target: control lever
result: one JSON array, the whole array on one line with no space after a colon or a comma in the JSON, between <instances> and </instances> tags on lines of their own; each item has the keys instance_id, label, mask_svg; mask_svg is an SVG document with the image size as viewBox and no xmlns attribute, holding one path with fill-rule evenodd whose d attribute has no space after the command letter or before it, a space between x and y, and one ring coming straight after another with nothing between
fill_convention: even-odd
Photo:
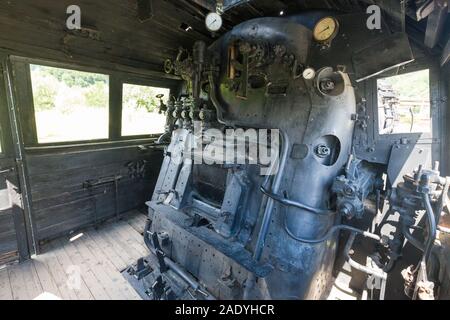
<instances>
[{"instance_id":1,"label":"control lever","mask_svg":"<svg viewBox=\"0 0 450 320\"><path fill-rule=\"evenodd\" d=\"M16 171L15 170L15 169L16 168L12 167L8 169L0 169L0 174L6 174L12 172Z\"/></svg>"},{"instance_id":2,"label":"control lever","mask_svg":"<svg viewBox=\"0 0 450 320\"><path fill-rule=\"evenodd\" d=\"M164 259L165 257L165 255L160 245L157 233L155 232L154 231L151 235L154 248L155 248L156 256L157 256L160 267L160 272L163 273L164 273L169 269L166 264Z\"/></svg>"},{"instance_id":3,"label":"control lever","mask_svg":"<svg viewBox=\"0 0 450 320\"><path fill-rule=\"evenodd\" d=\"M166 144L156 143L151 143L153 144L145 145L140 145L136 147L139 149L139 151L143 152L156 149L161 149Z\"/></svg>"},{"instance_id":4,"label":"control lever","mask_svg":"<svg viewBox=\"0 0 450 320\"><path fill-rule=\"evenodd\" d=\"M155 300L159 300L163 297L166 284L163 280L162 276L158 276L158 277L153 284L151 288L153 295L153 299Z\"/></svg>"}]
</instances>

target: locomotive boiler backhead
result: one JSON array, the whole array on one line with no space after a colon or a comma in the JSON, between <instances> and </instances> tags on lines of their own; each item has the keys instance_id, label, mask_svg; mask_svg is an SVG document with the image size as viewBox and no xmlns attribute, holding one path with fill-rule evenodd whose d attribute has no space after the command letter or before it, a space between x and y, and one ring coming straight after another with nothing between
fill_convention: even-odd
<instances>
[{"instance_id":1,"label":"locomotive boiler backhead","mask_svg":"<svg viewBox=\"0 0 450 320\"><path fill-rule=\"evenodd\" d=\"M335 237L319 241L339 218L332 209L331 185L349 159L354 125L352 115L357 111L354 91L347 74L326 66L316 72L316 77L305 80L302 73L315 58L308 55L311 44L311 31L304 26L292 21L280 18L262 18L246 22L238 26L212 47L221 58L220 79L217 85L220 113L224 125L263 128L275 128L285 133L287 148L284 171L279 173L281 181L277 195L266 185L266 197L272 199L278 196L300 205L295 206L276 201L271 216L270 225L266 231L258 226L253 230L250 248L252 252L261 250L258 246L264 245L261 256L255 256L263 263L271 264L274 269L268 276L258 282L257 287L247 282L255 291L253 297L292 298L320 298L329 283L336 247ZM265 237L263 243L257 243L258 237ZM264 209L260 218L264 220Z\"/></svg>"},{"instance_id":2,"label":"locomotive boiler backhead","mask_svg":"<svg viewBox=\"0 0 450 320\"><path fill-rule=\"evenodd\" d=\"M377 72L360 53L353 55L354 64L344 53L348 50L347 36L337 34L339 27L350 32L353 28L324 13L283 17L266 17L249 20L238 25L208 46L200 41L195 43L192 53L182 48L170 68L186 82L185 95L168 103L174 111L168 121L166 137L171 136L152 199L149 203L149 220L144 235L147 246L151 252L149 265L159 265L144 277L146 285L151 283L165 289L150 295L157 298L201 299L323 299L330 295L337 258L367 276L381 298L385 295L387 274L401 255L402 234L412 239L408 231L420 201L410 210L398 210L405 204L394 197L390 201L398 206L391 210L388 204L380 211L380 204L398 193L389 191L387 183L394 180L396 164L387 170L388 158L395 164L395 152L386 147L380 149L369 139L368 130L370 116L358 81ZM382 232L374 227L379 219L367 214L366 203L375 203L375 213L407 212L400 220L404 228L391 234ZM351 258L356 236L366 239L372 250L365 266ZM333 27L335 31L323 39L318 34L317 25ZM428 181L446 184L436 171ZM410 284L415 282L412 268L406 274ZM414 194L415 199L426 199L425 194ZM408 60L405 54L392 59ZM437 187L440 195L449 189ZM423 250L429 258L430 246Z\"/></svg>"}]
</instances>

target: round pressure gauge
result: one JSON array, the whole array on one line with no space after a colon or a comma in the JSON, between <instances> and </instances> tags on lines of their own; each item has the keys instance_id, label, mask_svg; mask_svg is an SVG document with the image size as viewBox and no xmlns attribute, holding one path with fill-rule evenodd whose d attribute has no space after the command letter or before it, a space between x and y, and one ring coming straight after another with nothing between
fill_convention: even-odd
<instances>
[{"instance_id":1,"label":"round pressure gauge","mask_svg":"<svg viewBox=\"0 0 450 320\"><path fill-rule=\"evenodd\" d=\"M315 78L316 73L314 69L312 68L306 68L303 72L303 78L307 80L311 80Z\"/></svg>"},{"instance_id":2,"label":"round pressure gauge","mask_svg":"<svg viewBox=\"0 0 450 320\"><path fill-rule=\"evenodd\" d=\"M211 32L215 32L219 31L222 26L223 20L222 22L222 18L218 13L214 12L210 12L206 17L205 24L207 29Z\"/></svg>"},{"instance_id":3,"label":"round pressure gauge","mask_svg":"<svg viewBox=\"0 0 450 320\"><path fill-rule=\"evenodd\" d=\"M321 42L328 42L334 39L334 38L338 33L339 29L339 25L337 20L333 17L325 17L318 21L314 28L313 32L313 36L316 41Z\"/></svg>"}]
</instances>

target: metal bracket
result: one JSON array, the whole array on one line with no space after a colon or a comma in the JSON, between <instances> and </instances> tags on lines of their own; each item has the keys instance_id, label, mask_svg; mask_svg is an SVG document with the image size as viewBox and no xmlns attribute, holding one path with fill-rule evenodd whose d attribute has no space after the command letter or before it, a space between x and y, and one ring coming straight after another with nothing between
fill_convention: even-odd
<instances>
[{"instance_id":1,"label":"metal bracket","mask_svg":"<svg viewBox=\"0 0 450 320\"><path fill-rule=\"evenodd\" d=\"M159 242L158 236L156 232L153 232L151 235L153 244L159 264L161 273L164 273L169 269L165 262L164 257L165 259L165 254L162 249Z\"/></svg>"},{"instance_id":2,"label":"metal bracket","mask_svg":"<svg viewBox=\"0 0 450 320\"><path fill-rule=\"evenodd\" d=\"M135 269L133 269L134 275L138 281L142 279L153 271L152 269L144 259L145 258L140 258L139 260L138 258L137 264Z\"/></svg>"}]
</instances>

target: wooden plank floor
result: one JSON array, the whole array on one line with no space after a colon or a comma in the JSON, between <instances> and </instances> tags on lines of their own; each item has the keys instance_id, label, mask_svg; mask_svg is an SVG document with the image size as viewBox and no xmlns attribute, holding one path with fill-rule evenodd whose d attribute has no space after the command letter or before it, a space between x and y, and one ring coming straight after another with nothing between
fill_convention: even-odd
<instances>
[{"instance_id":1,"label":"wooden plank floor","mask_svg":"<svg viewBox=\"0 0 450 320\"><path fill-rule=\"evenodd\" d=\"M67 300L140 300L139 296L122 276L120 272L127 266L148 253L142 236L147 216L137 210L124 215L120 221L107 222L97 229L91 228L75 233L70 237L57 239L45 245L42 254L22 264L10 265L0 269L0 300L62 299Z\"/></svg>"}]
</instances>

